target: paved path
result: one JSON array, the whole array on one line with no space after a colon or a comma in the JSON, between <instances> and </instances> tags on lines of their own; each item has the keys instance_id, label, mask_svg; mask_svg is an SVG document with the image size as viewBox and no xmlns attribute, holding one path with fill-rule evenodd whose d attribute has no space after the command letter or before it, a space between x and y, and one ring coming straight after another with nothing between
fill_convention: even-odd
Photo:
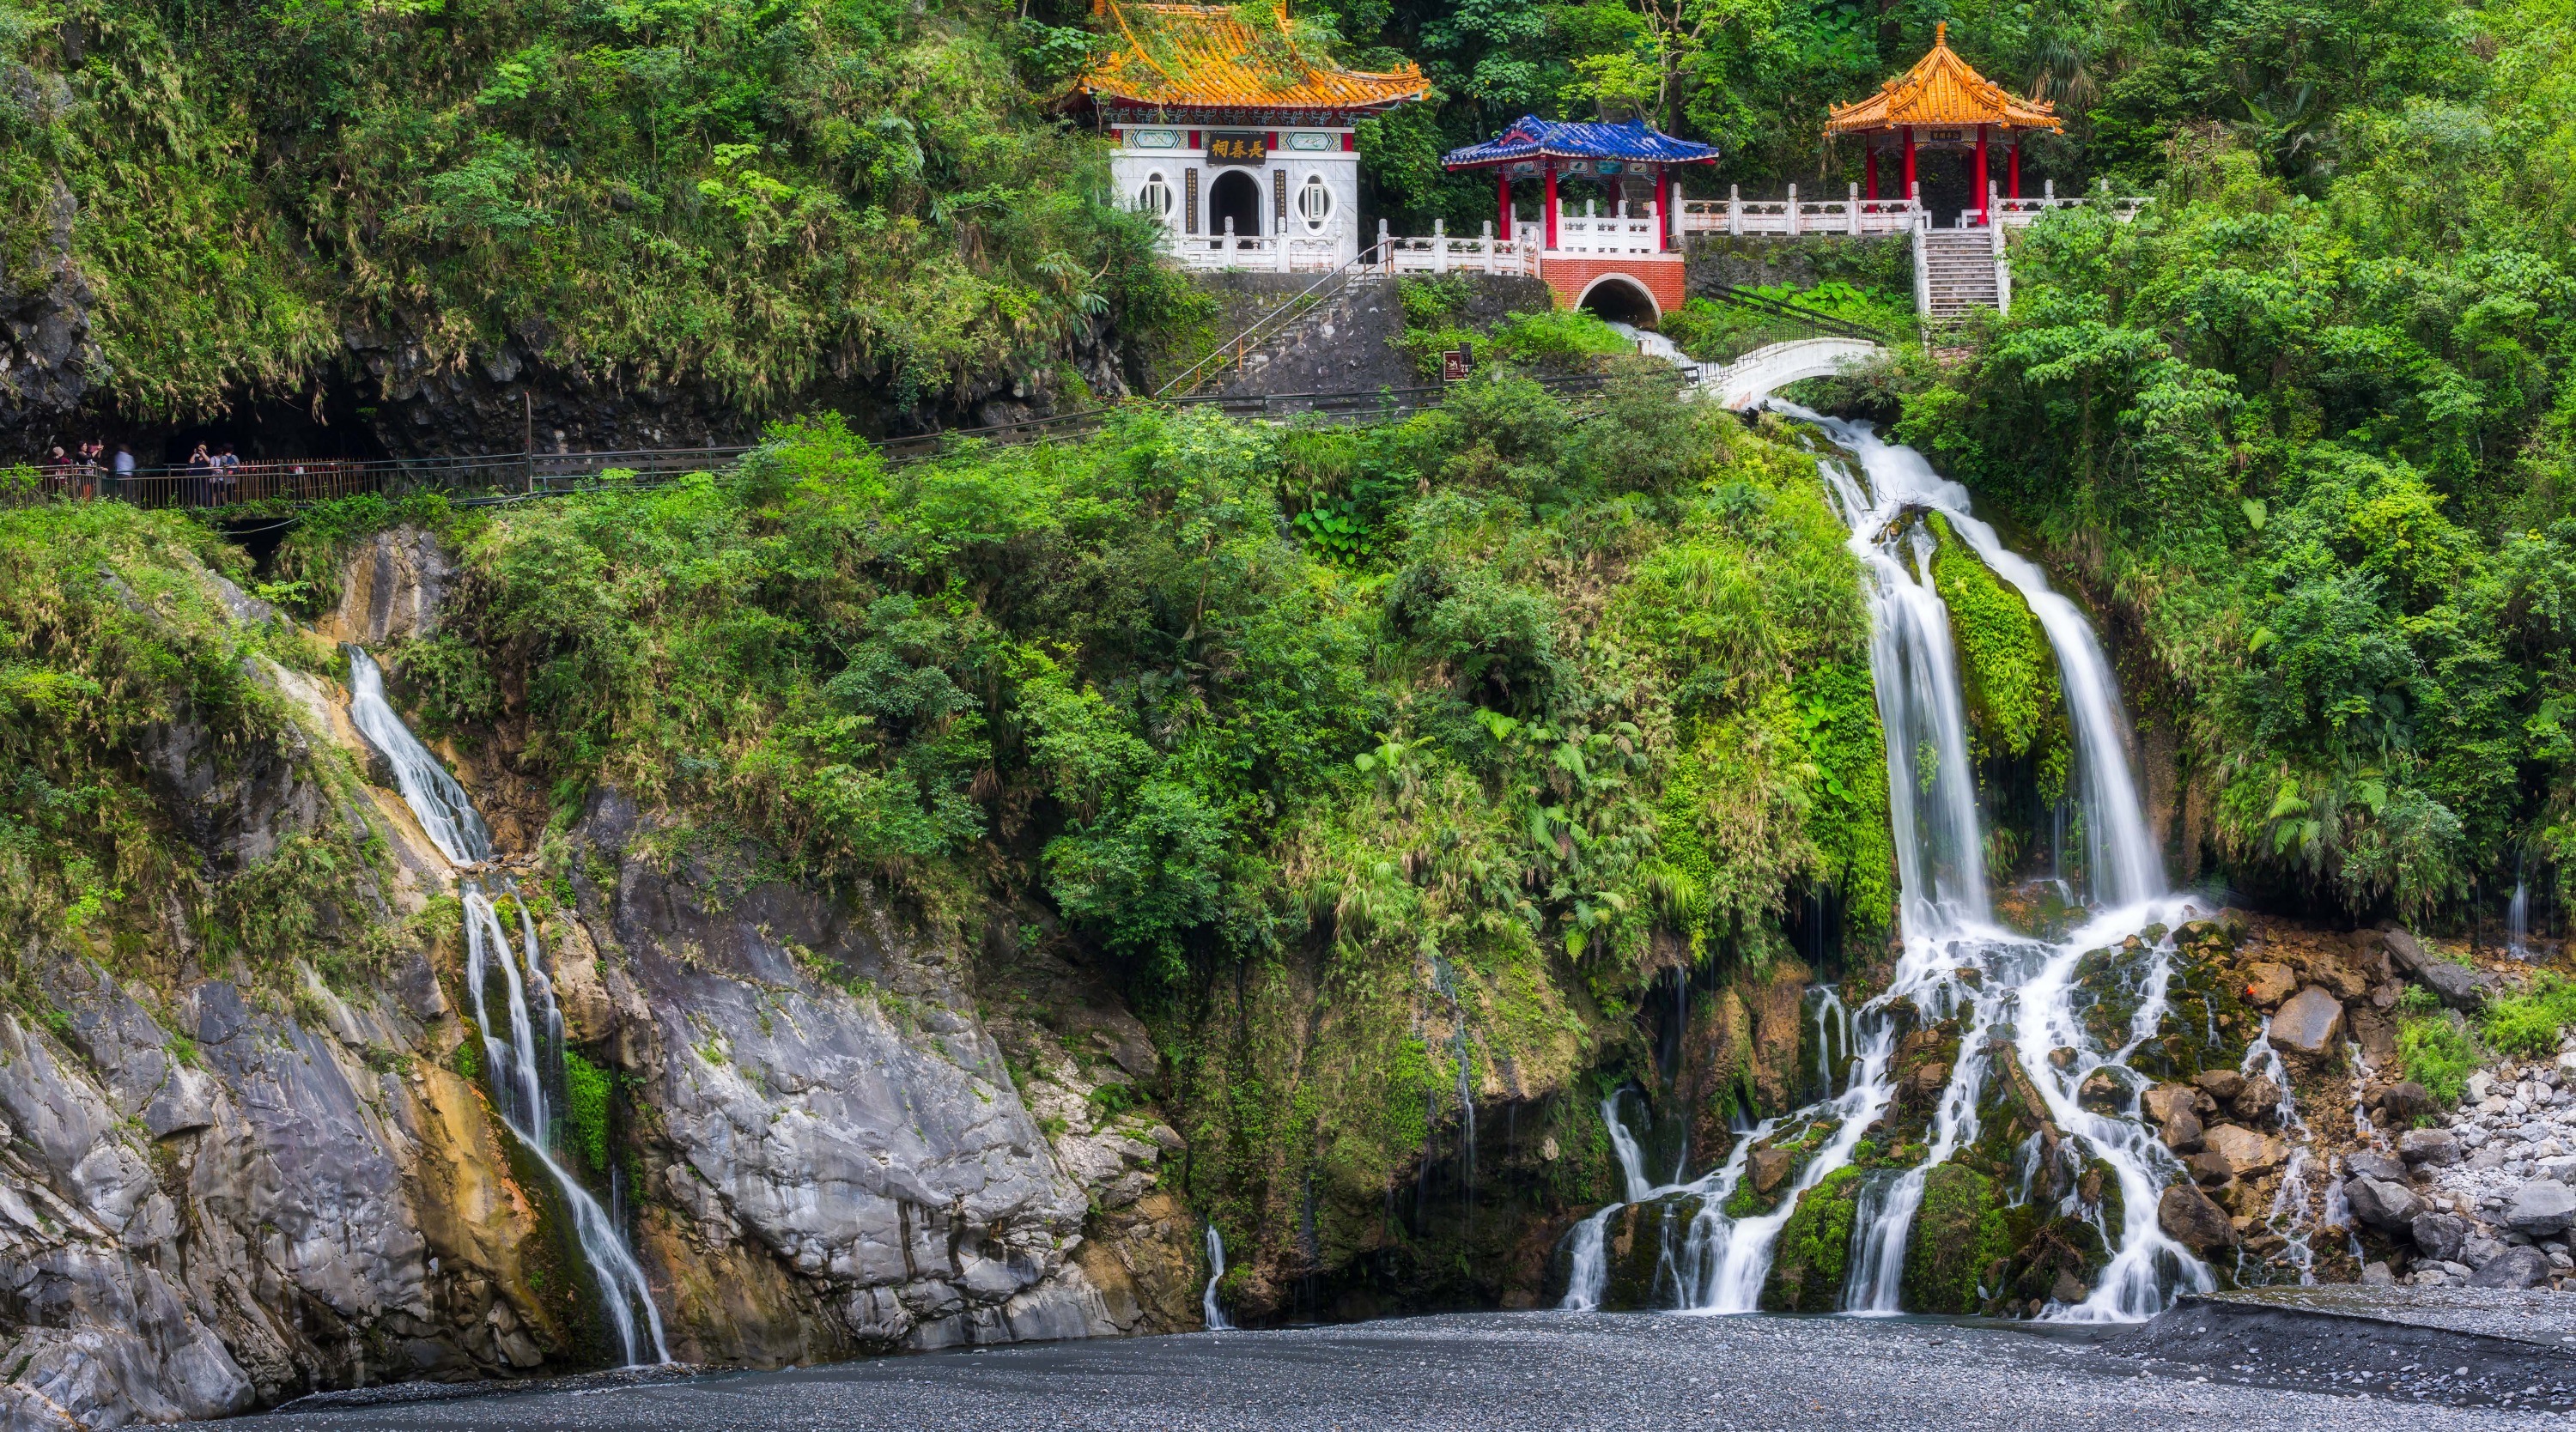
<instances>
[{"instance_id":1,"label":"paved path","mask_svg":"<svg viewBox=\"0 0 2576 1432\"><path fill-rule=\"evenodd\" d=\"M671 1432L856 1432L997 1432L1001 1429L1188 1429L1193 1432L1371 1432L1422 1429L1636 1432L1726 1429L1939 1429L2060 1429L2391 1432L2565 1425L2553 1417L2246 1386L2145 1373L2088 1341L1925 1322L1539 1313L1458 1315L1325 1328L1022 1347L871 1360L809 1370L718 1376L647 1386L481 1396L447 1402L281 1414L217 1424L232 1431L366 1432L370 1429L667 1429Z\"/></svg>"}]
</instances>

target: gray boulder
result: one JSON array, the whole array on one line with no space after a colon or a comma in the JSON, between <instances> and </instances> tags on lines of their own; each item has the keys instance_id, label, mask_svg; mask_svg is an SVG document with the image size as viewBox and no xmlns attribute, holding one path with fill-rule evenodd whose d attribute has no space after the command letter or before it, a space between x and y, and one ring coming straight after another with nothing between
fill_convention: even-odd
<instances>
[{"instance_id":1,"label":"gray boulder","mask_svg":"<svg viewBox=\"0 0 2576 1432\"><path fill-rule=\"evenodd\" d=\"M2345 1170L2349 1175L2366 1177L2405 1185L2409 1177L2405 1164L2396 1158L2376 1150L2364 1150L2356 1151L2346 1159Z\"/></svg>"},{"instance_id":2,"label":"gray boulder","mask_svg":"<svg viewBox=\"0 0 2576 1432\"><path fill-rule=\"evenodd\" d=\"M2452 1214L2424 1211L2411 1220L2410 1231L2412 1240L2420 1253L2426 1258L2439 1261L2449 1261L2457 1258L2467 1237L2468 1227L2464 1219Z\"/></svg>"},{"instance_id":3,"label":"gray boulder","mask_svg":"<svg viewBox=\"0 0 2576 1432\"><path fill-rule=\"evenodd\" d=\"M2549 1259L2537 1249L2529 1247L2512 1247L2479 1268L2468 1280L2471 1287L2517 1289L2534 1287L2547 1283L2551 1273Z\"/></svg>"},{"instance_id":4,"label":"gray boulder","mask_svg":"<svg viewBox=\"0 0 2576 1432\"><path fill-rule=\"evenodd\" d=\"M2234 1243L2235 1234L2227 1214L2191 1183L2177 1183L2167 1188L2161 1197L2158 1209L2159 1226L2170 1236L2203 1255Z\"/></svg>"},{"instance_id":5,"label":"gray boulder","mask_svg":"<svg viewBox=\"0 0 2576 1432\"><path fill-rule=\"evenodd\" d=\"M2464 1012L2474 1012L2482 1005L2484 994L2471 970L2436 958L2428 962L2417 973L2418 981L2436 994L2445 1005Z\"/></svg>"},{"instance_id":6,"label":"gray boulder","mask_svg":"<svg viewBox=\"0 0 2576 1432\"><path fill-rule=\"evenodd\" d=\"M2391 1287L2395 1285L2396 1280L2388 1264L2383 1261L2369 1263L2363 1270L2360 1279L2362 1285L2368 1287Z\"/></svg>"},{"instance_id":7,"label":"gray boulder","mask_svg":"<svg viewBox=\"0 0 2576 1432\"><path fill-rule=\"evenodd\" d=\"M2289 1057L2314 1061L2338 1057L2346 1024L2342 1003L2333 993L2320 986L2310 984L2282 1005L2272 1020L2270 1038Z\"/></svg>"},{"instance_id":8,"label":"gray boulder","mask_svg":"<svg viewBox=\"0 0 2576 1432\"><path fill-rule=\"evenodd\" d=\"M2505 1213L2504 1220L2515 1231L2535 1238L2566 1231L2576 1220L2576 1192L2558 1180L2542 1178L2528 1181L2516 1194Z\"/></svg>"},{"instance_id":9,"label":"gray boulder","mask_svg":"<svg viewBox=\"0 0 2576 1432\"><path fill-rule=\"evenodd\" d=\"M2372 1226L2394 1234L2409 1230L2413 1219L2425 1209L2421 1199L2402 1184L2363 1176L2352 1179L2346 1186L2346 1196L2355 1215Z\"/></svg>"},{"instance_id":10,"label":"gray boulder","mask_svg":"<svg viewBox=\"0 0 2576 1432\"><path fill-rule=\"evenodd\" d=\"M2383 1117L2391 1127L2406 1128L2433 1112L2434 1102L2429 1092L2418 1081L2406 1080L2392 1087L2384 1094L2381 1106Z\"/></svg>"},{"instance_id":11,"label":"gray boulder","mask_svg":"<svg viewBox=\"0 0 2576 1432\"><path fill-rule=\"evenodd\" d=\"M2397 1142L2398 1155L2408 1164L2447 1166L2456 1164L2461 1156L2459 1141L2450 1131L2438 1129L2414 1129L2401 1134Z\"/></svg>"},{"instance_id":12,"label":"gray boulder","mask_svg":"<svg viewBox=\"0 0 2576 1432\"><path fill-rule=\"evenodd\" d=\"M2398 970L2411 975L2417 973L2431 961L2412 935L2404 930L2391 928L2382 932L2382 946Z\"/></svg>"}]
</instances>

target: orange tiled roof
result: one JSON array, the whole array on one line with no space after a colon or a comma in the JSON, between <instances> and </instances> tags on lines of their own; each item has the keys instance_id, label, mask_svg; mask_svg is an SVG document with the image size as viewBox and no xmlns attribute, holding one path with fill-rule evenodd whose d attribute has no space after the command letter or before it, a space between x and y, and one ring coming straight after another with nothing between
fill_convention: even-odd
<instances>
[{"instance_id":1,"label":"orange tiled roof","mask_svg":"<svg viewBox=\"0 0 2576 1432\"><path fill-rule=\"evenodd\" d=\"M1905 126L1958 126L1991 125L2009 129L2062 129L2062 124L2047 101L2019 99L1973 70L1946 45L1945 21L1937 28L1934 48L1904 75L1885 82L1877 93L1853 104L1833 107L1824 131L1827 135L1883 131Z\"/></svg>"},{"instance_id":2,"label":"orange tiled roof","mask_svg":"<svg viewBox=\"0 0 2576 1432\"><path fill-rule=\"evenodd\" d=\"M1103 0L1094 11L1125 43L1083 77L1077 88L1097 97L1156 107L1375 109L1423 97L1429 86L1416 65L1391 73L1354 72L1307 59L1292 42L1284 3L1279 6L1277 38L1257 33L1234 7L1173 4L1122 5Z\"/></svg>"}]
</instances>

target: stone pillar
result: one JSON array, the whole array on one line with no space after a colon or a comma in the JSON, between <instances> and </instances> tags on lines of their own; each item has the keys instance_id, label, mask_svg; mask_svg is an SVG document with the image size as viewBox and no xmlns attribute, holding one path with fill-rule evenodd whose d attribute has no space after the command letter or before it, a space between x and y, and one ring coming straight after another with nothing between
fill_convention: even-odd
<instances>
[{"instance_id":1,"label":"stone pillar","mask_svg":"<svg viewBox=\"0 0 2576 1432\"><path fill-rule=\"evenodd\" d=\"M1991 216L1986 207L1986 197L1990 192L1988 140L1989 126L1980 125L1977 129L1973 194L1979 207L1978 223L1982 224L1991 223Z\"/></svg>"}]
</instances>

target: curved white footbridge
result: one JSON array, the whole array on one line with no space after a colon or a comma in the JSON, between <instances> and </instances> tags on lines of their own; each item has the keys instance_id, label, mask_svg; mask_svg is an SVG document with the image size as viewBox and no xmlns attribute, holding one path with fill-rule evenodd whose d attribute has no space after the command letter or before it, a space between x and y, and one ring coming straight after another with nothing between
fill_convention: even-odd
<instances>
[{"instance_id":1,"label":"curved white footbridge","mask_svg":"<svg viewBox=\"0 0 2576 1432\"><path fill-rule=\"evenodd\" d=\"M1777 343L1753 350L1724 365L1707 364L1698 366L1696 382L1727 409L1740 411L1754 406L1778 388L1802 379L1834 376L1887 351L1881 345L1864 339L1822 335Z\"/></svg>"}]
</instances>

